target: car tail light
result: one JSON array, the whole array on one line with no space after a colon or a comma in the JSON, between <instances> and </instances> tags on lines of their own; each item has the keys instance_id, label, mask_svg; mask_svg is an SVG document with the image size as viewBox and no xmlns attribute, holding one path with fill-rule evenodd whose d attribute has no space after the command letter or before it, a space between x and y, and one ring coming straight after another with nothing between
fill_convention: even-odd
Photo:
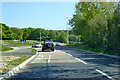
<instances>
[{"instance_id":1,"label":"car tail light","mask_svg":"<svg viewBox=\"0 0 120 80\"><path fill-rule=\"evenodd\" d=\"M44 44L43 45L44 47Z\"/></svg>"},{"instance_id":2,"label":"car tail light","mask_svg":"<svg viewBox=\"0 0 120 80\"><path fill-rule=\"evenodd\" d=\"M54 48L54 43L53 46Z\"/></svg>"}]
</instances>

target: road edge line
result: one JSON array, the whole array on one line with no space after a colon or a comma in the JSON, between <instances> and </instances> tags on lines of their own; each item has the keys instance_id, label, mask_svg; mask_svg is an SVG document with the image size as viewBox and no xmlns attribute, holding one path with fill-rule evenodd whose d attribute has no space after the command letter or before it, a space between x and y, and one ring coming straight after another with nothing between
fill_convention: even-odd
<instances>
[{"instance_id":1,"label":"road edge line","mask_svg":"<svg viewBox=\"0 0 120 80\"><path fill-rule=\"evenodd\" d=\"M86 62L78 58L74 58L81 62L85 64L88 64Z\"/></svg>"},{"instance_id":2,"label":"road edge line","mask_svg":"<svg viewBox=\"0 0 120 80\"><path fill-rule=\"evenodd\" d=\"M118 56L117 56L106 54L94 52L85 50L81 50L81 51L85 51L91 53L101 55L113 58L120 59L120 57Z\"/></svg>"},{"instance_id":3,"label":"road edge line","mask_svg":"<svg viewBox=\"0 0 120 80\"><path fill-rule=\"evenodd\" d=\"M24 66L32 60L38 55L38 52L36 52L36 54L32 56L17 66L15 67L11 70L0 77L0 80L11 77L13 74L14 76L14 72L15 73L18 71Z\"/></svg>"},{"instance_id":4,"label":"road edge line","mask_svg":"<svg viewBox=\"0 0 120 80\"><path fill-rule=\"evenodd\" d=\"M112 80L116 80L114 79L105 73L97 69L95 70L108 78Z\"/></svg>"},{"instance_id":5,"label":"road edge line","mask_svg":"<svg viewBox=\"0 0 120 80\"><path fill-rule=\"evenodd\" d=\"M74 49L74 50L78 50L87 52L95 54L101 55L113 58L120 59L120 56L116 56L107 54L99 53L91 51L78 49ZM70 48L68 49L72 49L74 48ZM68 47L67 46L67 48L68 48Z\"/></svg>"},{"instance_id":6,"label":"road edge line","mask_svg":"<svg viewBox=\"0 0 120 80\"><path fill-rule=\"evenodd\" d=\"M67 55L72 56L71 54L67 54Z\"/></svg>"}]
</instances>

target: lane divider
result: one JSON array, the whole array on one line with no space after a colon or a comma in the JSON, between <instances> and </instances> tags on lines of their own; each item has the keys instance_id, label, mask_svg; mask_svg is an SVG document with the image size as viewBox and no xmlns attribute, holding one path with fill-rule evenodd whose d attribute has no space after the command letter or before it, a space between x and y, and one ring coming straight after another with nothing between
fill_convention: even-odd
<instances>
[{"instance_id":1,"label":"lane divider","mask_svg":"<svg viewBox=\"0 0 120 80\"><path fill-rule=\"evenodd\" d=\"M38 58L36 59L40 59L42 58Z\"/></svg>"},{"instance_id":2,"label":"lane divider","mask_svg":"<svg viewBox=\"0 0 120 80\"><path fill-rule=\"evenodd\" d=\"M12 76L24 66L31 61L37 56L39 52L35 52L37 53L22 63L15 67L11 70L5 74L0 77L0 80L4 80L6 78L10 78Z\"/></svg>"},{"instance_id":3,"label":"lane divider","mask_svg":"<svg viewBox=\"0 0 120 80\"><path fill-rule=\"evenodd\" d=\"M81 62L85 64L88 64L86 62L78 58L74 58Z\"/></svg>"},{"instance_id":4,"label":"lane divider","mask_svg":"<svg viewBox=\"0 0 120 80\"><path fill-rule=\"evenodd\" d=\"M44 57L42 54L41 57Z\"/></svg>"},{"instance_id":5,"label":"lane divider","mask_svg":"<svg viewBox=\"0 0 120 80\"><path fill-rule=\"evenodd\" d=\"M105 73L97 69L95 70L108 78L112 80L116 80L114 79L113 78L109 76Z\"/></svg>"},{"instance_id":6,"label":"lane divider","mask_svg":"<svg viewBox=\"0 0 120 80\"><path fill-rule=\"evenodd\" d=\"M51 57L51 55L49 55L48 62L49 64Z\"/></svg>"}]
</instances>

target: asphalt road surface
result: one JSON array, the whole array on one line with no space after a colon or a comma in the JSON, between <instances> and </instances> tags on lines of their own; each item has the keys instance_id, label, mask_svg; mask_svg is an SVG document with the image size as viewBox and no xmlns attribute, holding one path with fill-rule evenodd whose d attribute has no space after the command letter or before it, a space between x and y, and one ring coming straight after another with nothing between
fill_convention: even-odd
<instances>
[{"instance_id":1,"label":"asphalt road surface","mask_svg":"<svg viewBox=\"0 0 120 80\"><path fill-rule=\"evenodd\" d=\"M12 46L13 50L2 52L0 52L0 55L11 54L19 54L30 55L34 55L36 53L31 53L31 50L26 48L31 48L31 46L20 46L18 47L13 47ZM11 46L10 45L10 47L11 47Z\"/></svg>"},{"instance_id":2,"label":"asphalt road surface","mask_svg":"<svg viewBox=\"0 0 120 80\"><path fill-rule=\"evenodd\" d=\"M119 63L118 65L119 60L117 59L112 58L96 54L86 52L86 51L77 50L66 48L60 47L56 47L56 50L54 52L48 51L46 51L42 52L41 49L37 48L37 49L39 52L38 56L33 60L25 66L14 75L11 78L11 80L15 79L18 80L18 79L23 80L37 80L42 79L42 80L46 79L46 80L50 79L50 80L54 79L55 80L59 79L62 80L66 79L79 80L119 80L120 76L119 75Z\"/></svg>"}]
</instances>

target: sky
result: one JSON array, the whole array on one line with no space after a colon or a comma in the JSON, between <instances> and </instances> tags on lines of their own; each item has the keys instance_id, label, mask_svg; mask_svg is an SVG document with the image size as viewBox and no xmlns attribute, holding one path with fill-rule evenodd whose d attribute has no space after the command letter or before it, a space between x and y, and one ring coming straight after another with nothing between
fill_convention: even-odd
<instances>
[{"instance_id":1,"label":"sky","mask_svg":"<svg viewBox=\"0 0 120 80\"><path fill-rule=\"evenodd\" d=\"M72 18L72 17L75 12L75 2L2 2L2 23L3 23L9 26L10 27L26 28L30 27L37 28L43 28L49 30L65 30L66 28L66 22L68 22L68 19ZM67 20L66 18L67 16Z\"/></svg>"}]
</instances>

